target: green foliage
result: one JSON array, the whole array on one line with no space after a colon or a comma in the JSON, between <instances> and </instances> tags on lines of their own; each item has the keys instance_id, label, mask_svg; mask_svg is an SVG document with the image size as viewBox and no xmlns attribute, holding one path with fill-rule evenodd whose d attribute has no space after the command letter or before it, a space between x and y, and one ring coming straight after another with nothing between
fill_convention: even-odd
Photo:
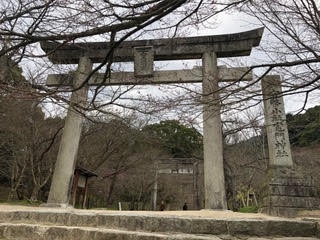
<instances>
[{"instance_id":1,"label":"green foliage","mask_svg":"<svg viewBox=\"0 0 320 240\"><path fill-rule=\"evenodd\" d=\"M163 121L159 123L148 126L143 130L149 133L156 138L160 139L160 143L166 151L174 157L178 158L181 157L185 158L197 156L199 157L202 151L202 136L196 129L192 127L188 127L179 123L178 121L174 120L166 120L168 121Z\"/></svg>"},{"instance_id":2,"label":"green foliage","mask_svg":"<svg viewBox=\"0 0 320 240\"><path fill-rule=\"evenodd\" d=\"M316 107L308 109L304 114L295 115L289 114L287 116L287 120L289 133L290 141L292 145L301 146L305 146L320 143L320 106L316 106Z\"/></svg>"},{"instance_id":3,"label":"green foliage","mask_svg":"<svg viewBox=\"0 0 320 240\"><path fill-rule=\"evenodd\" d=\"M239 209L239 212L244 213L257 213L259 208L258 206L246 206L248 207L243 207Z\"/></svg>"}]
</instances>

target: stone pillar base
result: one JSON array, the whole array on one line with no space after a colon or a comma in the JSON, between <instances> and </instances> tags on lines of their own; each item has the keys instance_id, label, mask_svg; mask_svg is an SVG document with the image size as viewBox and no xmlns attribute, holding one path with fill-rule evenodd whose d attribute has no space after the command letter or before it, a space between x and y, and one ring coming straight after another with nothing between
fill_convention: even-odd
<instances>
[{"instance_id":1,"label":"stone pillar base","mask_svg":"<svg viewBox=\"0 0 320 240\"><path fill-rule=\"evenodd\" d=\"M311 177L301 177L296 174L291 168L281 167L278 167L269 169L270 180L267 189L265 198L263 199L263 203L260 209L260 212L275 216L294 217L296 216L298 211L305 210L311 210L320 208L320 200L312 179Z\"/></svg>"}]
</instances>

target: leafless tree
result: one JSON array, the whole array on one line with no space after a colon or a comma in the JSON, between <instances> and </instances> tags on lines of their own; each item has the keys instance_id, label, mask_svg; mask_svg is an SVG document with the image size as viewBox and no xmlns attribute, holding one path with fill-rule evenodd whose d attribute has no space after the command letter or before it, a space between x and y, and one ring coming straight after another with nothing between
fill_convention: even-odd
<instances>
[{"instance_id":1,"label":"leafless tree","mask_svg":"<svg viewBox=\"0 0 320 240\"><path fill-rule=\"evenodd\" d=\"M12 0L1 3L0 8L0 24L1 46L0 55L8 55L12 58L23 63L36 59L36 69L40 67L39 63L44 56L39 48L39 43L43 41L56 41L62 46L68 43L92 41L105 41L110 42L111 47L103 62L94 68L94 72L104 67L108 77L113 61L113 51L123 40L158 36L173 37L183 34L192 26L198 28L196 24L200 24L219 12L237 5L244 1L217 1L201 0L197 1L179 0L157 0L143 1L139 0L121 1L108 1L104 0L94 1L87 0L79 1L59 1L53 0L47 1L27 0L21 1ZM139 104L128 104L127 100L138 100L142 102L153 100L149 98L139 98L126 95L133 87L114 88L105 92L104 102L100 104L95 95L103 92L100 85L93 93L93 97L97 102L93 102L93 109L109 113L106 109L111 105L120 107L124 106L129 109L146 113L156 112L155 109L138 108ZM32 93L47 99L55 100L56 103L69 101L63 94L57 94L43 86L43 76L44 70L29 75L30 85L34 88L40 90ZM2 88L8 91L8 85L1 81Z\"/></svg>"},{"instance_id":2,"label":"leafless tree","mask_svg":"<svg viewBox=\"0 0 320 240\"><path fill-rule=\"evenodd\" d=\"M28 162L30 165L28 166L31 173L32 181L33 185L30 197L30 201L39 201L39 194L42 189L50 180L52 176L53 168L56 159L56 155L58 148L59 140L62 130L62 125L63 121L59 118L53 119L35 119L34 116L31 116L30 121L31 125L30 126L31 135L29 143L29 157Z\"/></svg>"},{"instance_id":3,"label":"leafless tree","mask_svg":"<svg viewBox=\"0 0 320 240\"><path fill-rule=\"evenodd\" d=\"M237 81L230 83L220 83L220 100L222 104L222 112L225 114L226 126L234 114L240 114L250 108L254 109L261 104L262 101L260 80L267 74L280 74L283 78L283 95L295 95L294 99L301 99L295 102L300 111L304 110L310 102L316 103L315 99L319 96L320 62L319 53L320 55L320 9L319 2L314 0L301 0L297 1L285 0L278 1L264 0L256 0L251 1L240 1L232 10L250 16L250 21L255 20L252 24L253 27L261 26L265 26L265 32L260 47L256 50L252 60L244 60L227 59L220 62L226 64L232 67L237 64L249 66L254 72L254 76L253 81L247 82L241 81ZM162 104L163 108L172 109L175 103L180 106L174 110L181 116L186 116L192 120L201 114L201 98L202 90L200 86L180 85L170 89L171 99L163 99ZM246 128L245 123L241 128ZM163 92L170 92L166 90Z\"/></svg>"},{"instance_id":4,"label":"leafless tree","mask_svg":"<svg viewBox=\"0 0 320 240\"><path fill-rule=\"evenodd\" d=\"M232 0L216 1L200 0L196 1L178 0L173 1L159 0L141 1L137 0L125 1L92 1L88 0L78 1L45 1L27 0L21 1L12 0L1 3L0 8L0 14L1 55L6 54L14 57L17 61L42 57L38 43L42 41L56 41L62 45L72 42L99 41L109 41L112 47L105 57L105 61L95 67L94 72L103 67L107 74L111 69L113 50L124 40L160 36L171 37L186 34L190 27L199 28L201 24L209 20L218 13L232 9L236 9L255 17L268 29L270 34L274 36L273 40L277 40L277 44L270 44L269 40L262 48L268 53L262 57L271 60L252 65L252 69L256 70L264 75L273 72L280 72L285 75L287 94L303 92L307 102L309 94L318 88L319 72L319 4L314 0L301 0L297 1L285 0L280 1L260 0L249 1L243 0ZM164 105L149 96L127 96L133 87L126 88L122 87L103 92L108 99L100 104L95 104L94 108L108 113L106 106L113 105L147 113L156 112L155 108L147 108L143 103L156 102L150 106L161 106L160 110L178 102L182 107L181 113L190 111L190 106L195 104L194 99L200 100L197 93L191 87L181 87L187 90L189 98L168 102L168 98L160 99L167 101ZM244 109L243 102L254 99L261 101L259 90L253 83L245 84L237 82L221 86L221 98L228 107L227 109ZM42 95L68 102L62 95L55 95L43 86L43 82L34 81L30 84L35 88L42 89ZM137 100L137 104L128 104L126 100ZM103 93L99 87L93 93ZM182 91L180 96L186 96L185 92ZM8 85L2 82L2 88ZM258 82L261 78L257 78L254 82ZM39 90L33 94L40 94Z\"/></svg>"},{"instance_id":5,"label":"leafless tree","mask_svg":"<svg viewBox=\"0 0 320 240\"><path fill-rule=\"evenodd\" d=\"M279 1L261 0L256 1L251 1L244 6L242 10L259 20L262 25L267 29L268 39L263 46L264 55L267 60L262 64L253 65L253 69L265 68L264 74L271 72L275 72L283 75L284 79L285 94L292 94L301 93L305 95L304 102L301 108L302 110L308 102L310 94L319 88L320 70L319 72L320 60L319 56L320 52L320 5L318 1L314 0L303 0L293 1L283 0Z\"/></svg>"},{"instance_id":6,"label":"leafless tree","mask_svg":"<svg viewBox=\"0 0 320 240\"><path fill-rule=\"evenodd\" d=\"M142 130L134 126L130 120L133 120L128 117L127 122L115 120L91 123L86 124L80 144L79 159L77 164L88 169L92 170L98 174L99 178L95 180L92 184L104 194L103 198L106 204L113 204L111 203L129 188L120 187L124 185L133 189L131 185L136 186L130 179L135 179L143 184L147 184L148 179L142 177L145 176L153 175L153 168L154 160L158 158L162 153L156 144L152 144L153 140L147 137ZM138 201L143 194L143 189L139 188L140 193ZM146 173L141 175L141 180L139 174L143 172ZM152 177L151 182L155 179Z\"/></svg>"}]
</instances>

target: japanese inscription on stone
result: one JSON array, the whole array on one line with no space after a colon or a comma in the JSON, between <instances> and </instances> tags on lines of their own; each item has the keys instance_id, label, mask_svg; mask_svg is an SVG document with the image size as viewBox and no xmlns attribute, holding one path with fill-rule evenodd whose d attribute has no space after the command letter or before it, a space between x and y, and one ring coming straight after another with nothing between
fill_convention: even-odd
<instances>
[{"instance_id":1,"label":"japanese inscription on stone","mask_svg":"<svg viewBox=\"0 0 320 240\"><path fill-rule=\"evenodd\" d=\"M292 161L289 138L288 133L285 114L284 107L283 97L281 95L281 84L279 76L266 76L262 81L262 86L264 102L265 120L267 130L267 134L269 151L269 161L270 165L281 166L292 166Z\"/></svg>"},{"instance_id":2,"label":"japanese inscription on stone","mask_svg":"<svg viewBox=\"0 0 320 240\"><path fill-rule=\"evenodd\" d=\"M145 46L143 47L135 47L134 50L134 69L135 77L149 77L153 75L153 66L154 56L153 47L151 46Z\"/></svg>"}]
</instances>

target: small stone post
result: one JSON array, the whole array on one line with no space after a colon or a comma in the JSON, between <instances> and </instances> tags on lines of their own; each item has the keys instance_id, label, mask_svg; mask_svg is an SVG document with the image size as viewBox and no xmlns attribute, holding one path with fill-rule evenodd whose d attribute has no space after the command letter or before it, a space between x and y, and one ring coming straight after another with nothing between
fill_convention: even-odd
<instances>
[{"instance_id":1,"label":"small stone post","mask_svg":"<svg viewBox=\"0 0 320 240\"><path fill-rule=\"evenodd\" d=\"M152 210L155 211L157 210L157 203L158 187L158 164L157 161L154 165L155 172L154 181L153 190L151 200L152 198Z\"/></svg>"},{"instance_id":2,"label":"small stone post","mask_svg":"<svg viewBox=\"0 0 320 240\"><path fill-rule=\"evenodd\" d=\"M72 186L75 166L82 126L83 118L80 110L75 106L84 106L87 99L88 87L84 86L78 90L74 91L71 96L70 104L66 118L56 163L48 199L46 206L59 207L67 207L69 203L70 194ZM92 64L90 59L86 57L82 57L79 59L79 63L74 80L74 88L78 87L85 81L92 69Z\"/></svg>"},{"instance_id":3,"label":"small stone post","mask_svg":"<svg viewBox=\"0 0 320 240\"><path fill-rule=\"evenodd\" d=\"M213 52L205 52L202 57L203 81L203 100L204 104L203 111L203 133L204 155L204 183L205 187L204 191L205 195L205 209L227 209L225 190L225 185L223 161L223 145L221 120L220 111L220 104L218 80L217 55Z\"/></svg>"}]
</instances>

